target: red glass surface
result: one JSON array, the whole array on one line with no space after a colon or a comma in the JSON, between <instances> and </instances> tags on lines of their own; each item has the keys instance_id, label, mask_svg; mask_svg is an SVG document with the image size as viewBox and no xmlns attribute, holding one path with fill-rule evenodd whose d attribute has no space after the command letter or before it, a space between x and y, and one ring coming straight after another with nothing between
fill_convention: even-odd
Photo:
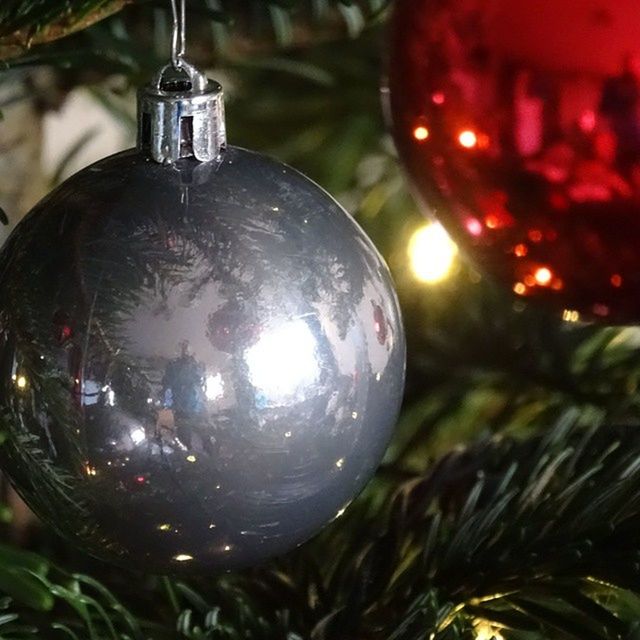
<instances>
[{"instance_id":1,"label":"red glass surface","mask_svg":"<svg viewBox=\"0 0 640 640\"><path fill-rule=\"evenodd\" d=\"M572 318L595 319L611 324L632 324L640 319L640 11L636 1L571 0L398 0L393 24L389 76L394 132L399 152L415 188L428 209L438 217L474 264L524 299L537 300Z\"/></svg>"}]
</instances>

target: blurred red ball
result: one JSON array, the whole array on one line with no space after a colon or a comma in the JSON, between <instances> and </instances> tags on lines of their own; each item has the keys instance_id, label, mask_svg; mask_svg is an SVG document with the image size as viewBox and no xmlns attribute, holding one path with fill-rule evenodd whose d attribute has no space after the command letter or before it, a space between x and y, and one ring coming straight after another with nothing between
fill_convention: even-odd
<instances>
[{"instance_id":1,"label":"blurred red ball","mask_svg":"<svg viewBox=\"0 0 640 640\"><path fill-rule=\"evenodd\" d=\"M398 0L393 21L389 73L391 109L395 141L412 183L425 208L436 215L472 262L521 298L538 301L572 319L596 319L611 324L631 324L640 320L640 44L640 13L634 0L622 0L607 6L606 17L589 10L581 0L491 0Z\"/></svg>"}]
</instances>

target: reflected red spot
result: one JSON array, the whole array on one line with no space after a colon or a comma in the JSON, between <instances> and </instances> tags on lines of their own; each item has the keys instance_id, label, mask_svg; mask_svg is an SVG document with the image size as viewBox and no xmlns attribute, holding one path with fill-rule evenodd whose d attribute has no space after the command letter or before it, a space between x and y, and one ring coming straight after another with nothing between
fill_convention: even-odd
<instances>
[{"instance_id":1,"label":"reflected red spot","mask_svg":"<svg viewBox=\"0 0 640 640\"><path fill-rule=\"evenodd\" d=\"M485 217L485 224L487 228L492 229L496 229L502 226L499 216L495 214L490 214Z\"/></svg>"},{"instance_id":2,"label":"reflected red spot","mask_svg":"<svg viewBox=\"0 0 640 640\"><path fill-rule=\"evenodd\" d=\"M567 210L569 207L569 202L566 196L561 193L556 192L556 193L551 194L549 201L552 208L558 210Z\"/></svg>"},{"instance_id":3,"label":"reflected red spot","mask_svg":"<svg viewBox=\"0 0 640 640\"><path fill-rule=\"evenodd\" d=\"M372 301L373 308L374 328L378 342L381 344L385 344L387 337L387 321L381 306Z\"/></svg>"},{"instance_id":4,"label":"reflected red spot","mask_svg":"<svg viewBox=\"0 0 640 640\"><path fill-rule=\"evenodd\" d=\"M442 92L436 92L432 94L432 102L437 105L440 106L444 104L445 102L445 94Z\"/></svg>"},{"instance_id":5,"label":"reflected red spot","mask_svg":"<svg viewBox=\"0 0 640 640\"><path fill-rule=\"evenodd\" d=\"M603 304L597 304L593 305L592 310L594 314L601 317L605 317L609 315L610 311L609 307L607 305Z\"/></svg>"},{"instance_id":6,"label":"reflected red spot","mask_svg":"<svg viewBox=\"0 0 640 640\"><path fill-rule=\"evenodd\" d=\"M613 287L614 287L618 288L622 286L623 282L622 276L619 274L616 274L612 275L610 280Z\"/></svg>"},{"instance_id":7,"label":"reflected red spot","mask_svg":"<svg viewBox=\"0 0 640 640\"><path fill-rule=\"evenodd\" d=\"M558 278L554 280L551 286L552 289L556 291L560 291L564 288L564 284L563 280Z\"/></svg>"},{"instance_id":8,"label":"reflected red spot","mask_svg":"<svg viewBox=\"0 0 640 640\"><path fill-rule=\"evenodd\" d=\"M525 275L524 282L527 287L533 287L536 285L536 281L534 276L530 274L526 276Z\"/></svg>"},{"instance_id":9,"label":"reflected red spot","mask_svg":"<svg viewBox=\"0 0 640 640\"><path fill-rule=\"evenodd\" d=\"M465 224L467 231L472 235L476 237L482 235L482 224L478 219L474 218L468 218Z\"/></svg>"},{"instance_id":10,"label":"reflected red spot","mask_svg":"<svg viewBox=\"0 0 640 640\"><path fill-rule=\"evenodd\" d=\"M483 221L487 228L496 229L515 226L515 219L508 209L508 196L504 191L496 190L485 194L478 196L479 209L486 213Z\"/></svg>"},{"instance_id":11,"label":"reflected red spot","mask_svg":"<svg viewBox=\"0 0 640 640\"><path fill-rule=\"evenodd\" d=\"M136 475L135 481L140 484L141 484L145 483L146 479L145 476L141 475L137 476Z\"/></svg>"},{"instance_id":12,"label":"reflected red spot","mask_svg":"<svg viewBox=\"0 0 640 640\"><path fill-rule=\"evenodd\" d=\"M177 245L178 244L177 239L175 233L171 232L170 232L166 234L165 244L167 249L174 249Z\"/></svg>"},{"instance_id":13,"label":"reflected red spot","mask_svg":"<svg viewBox=\"0 0 640 640\"><path fill-rule=\"evenodd\" d=\"M558 237L558 233L555 230L551 229L553 230L548 230L545 235L545 239L548 241L552 242L556 241Z\"/></svg>"},{"instance_id":14,"label":"reflected red spot","mask_svg":"<svg viewBox=\"0 0 640 640\"><path fill-rule=\"evenodd\" d=\"M490 143L491 141L489 136L485 134L479 134L477 137L477 145L479 149L487 149L490 147Z\"/></svg>"},{"instance_id":15,"label":"reflected red spot","mask_svg":"<svg viewBox=\"0 0 640 640\"><path fill-rule=\"evenodd\" d=\"M535 243L538 243L542 241L543 237L543 235L541 231L537 229L533 229L528 232L528 236L531 241Z\"/></svg>"},{"instance_id":16,"label":"reflected red spot","mask_svg":"<svg viewBox=\"0 0 640 640\"><path fill-rule=\"evenodd\" d=\"M586 133L591 133L595 130L597 123L597 116L594 110L588 109L583 111L579 119L579 126L582 131Z\"/></svg>"},{"instance_id":17,"label":"reflected red spot","mask_svg":"<svg viewBox=\"0 0 640 640\"><path fill-rule=\"evenodd\" d=\"M528 253L528 248L526 244L520 243L514 247L514 252L517 257L525 257Z\"/></svg>"}]
</instances>

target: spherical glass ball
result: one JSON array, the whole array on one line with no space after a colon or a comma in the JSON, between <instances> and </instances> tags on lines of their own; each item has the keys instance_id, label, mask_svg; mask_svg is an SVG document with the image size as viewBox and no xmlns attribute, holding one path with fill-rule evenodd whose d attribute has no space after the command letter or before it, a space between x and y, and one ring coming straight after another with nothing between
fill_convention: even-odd
<instances>
[{"instance_id":1,"label":"spherical glass ball","mask_svg":"<svg viewBox=\"0 0 640 640\"><path fill-rule=\"evenodd\" d=\"M386 266L359 226L330 196L298 172L252 152L229 147L218 162L179 161L173 166L161 166L134 150L112 156L76 174L45 199L20 224L0 254L0 421L5 440L0 447L1 465L34 512L79 546L102 559L155 572L202 572L246 566L292 549L338 515L371 477L384 452L397 418L403 388L405 345L397 301Z\"/></svg>"},{"instance_id":2,"label":"spherical glass ball","mask_svg":"<svg viewBox=\"0 0 640 640\"><path fill-rule=\"evenodd\" d=\"M634 2L603 3L598 8L576 0L539 3L531 0L399 0L396 4L389 69L394 132L401 157L421 201L440 219L471 262L524 300L538 301L569 319L595 319L616 325L640 321L640 46L640 13Z\"/></svg>"}]
</instances>

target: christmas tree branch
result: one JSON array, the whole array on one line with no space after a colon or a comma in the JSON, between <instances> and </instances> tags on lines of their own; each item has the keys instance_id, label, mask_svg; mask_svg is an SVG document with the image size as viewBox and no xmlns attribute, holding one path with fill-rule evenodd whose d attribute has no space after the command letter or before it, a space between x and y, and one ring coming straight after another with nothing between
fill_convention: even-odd
<instances>
[{"instance_id":1,"label":"christmas tree branch","mask_svg":"<svg viewBox=\"0 0 640 640\"><path fill-rule=\"evenodd\" d=\"M37 556L15 557L10 570L22 579L2 587L14 600L7 612L14 624L29 620L47 638L51 627L62 624L77 637L145 638L169 638L175 627L183 638L308 639L346 638L402 640L514 637L595 640L634 637L640 606L640 541L640 431L634 428L584 430L575 426L570 413L543 437L523 441L492 440L444 457L426 476L417 476L392 492L376 486L319 538L283 560L246 572L193 581L148 579L129 581L137 586L123 599L95 578L62 572ZM54 599L71 607L64 618L51 619ZM147 621L143 602L154 601L154 621ZM383 503L371 508L382 492L388 496Z\"/></svg>"},{"instance_id":2,"label":"christmas tree branch","mask_svg":"<svg viewBox=\"0 0 640 640\"><path fill-rule=\"evenodd\" d=\"M274 42L281 46L302 46L317 42L322 32L346 32L352 36L358 35L367 24L381 16L388 5L390 0L336 0L322 1L296 0L289 2L254 0L246 3L220 2L216 0L194 0L189 8L193 23L202 23L202 18L218 26L213 32L217 40L217 47L235 55L268 50ZM147 5L146 0L88 0L72 3L67 0L53 0L45 4L31 0L12 0L0 9L0 60L9 60L25 54L35 45L49 43L87 28L131 4ZM167 9L170 3L166 1L153 3ZM264 23L269 24L269 32L265 34Z\"/></svg>"},{"instance_id":3,"label":"christmas tree branch","mask_svg":"<svg viewBox=\"0 0 640 640\"><path fill-rule=\"evenodd\" d=\"M35 45L50 42L87 28L93 24L119 11L133 0L95 0L75 3L75 5L61 0L54 0L43 7L41 2L10 2L0 10L0 60L5 60L22 54Z\"/></svg>"}]
</instances>

